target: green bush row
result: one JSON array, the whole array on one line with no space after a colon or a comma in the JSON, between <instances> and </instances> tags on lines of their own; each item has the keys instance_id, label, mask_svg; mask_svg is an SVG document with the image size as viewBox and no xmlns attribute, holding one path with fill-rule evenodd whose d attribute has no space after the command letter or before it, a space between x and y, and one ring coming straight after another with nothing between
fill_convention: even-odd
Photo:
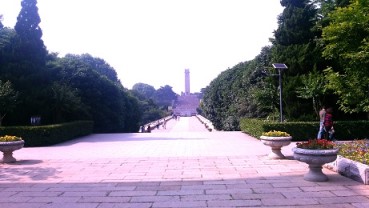
<instances>
[{"instance_id":1,"label":"green bush row","mask_svg":"<svg viewBox=\"0 0 369 208\"><path fill-rule=\"evenodd\" d=\"M288 133L292 136L294 141L304 141L310 139L316 138L319 128L319 122L282 122L284 123L268 121L259 119L242 118L240 122L240 130L254 137L259 138L263 132L274 130L284 131ZM335 135L336 140L349 140L369 138L369 121L335 121L334 123Z\"/></svg>"},{"instance_id":2,"label":"green bush row","mask_svg":"<svg viewBox=\"0 0 369 208\"><path fill-rule=\"evenodd\" d=\"M83 136L91 134L93 131L93 121L76 121L74 122L64 123L60 124L39 126L20 126L0 127L0 136L5 135L12 135L21 137L25 142L25 146L28 147L47 146L56 144L77 138Z\"/></svg>"}]
</instances>

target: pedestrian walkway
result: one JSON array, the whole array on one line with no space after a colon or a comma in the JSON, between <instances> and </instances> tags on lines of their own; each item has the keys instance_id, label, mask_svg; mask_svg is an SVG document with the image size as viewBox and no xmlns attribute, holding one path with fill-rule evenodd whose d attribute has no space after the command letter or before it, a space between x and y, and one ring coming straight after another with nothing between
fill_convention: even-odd
<instances>
[{"instance_id":1,"label":"pedestrian walkway","mask_svg":"<svg viewBox=\"0 0 369 208\"><path fill-rule=\"evenodd\" d=\"M198 118L194 116L190 117L178 117L178 119L171 119L166 123L166 127L164 128L163 126L159 126L159 128L155 128L151 131L154 132L208 132L210 131L204 127L206 126L200 123Z\"/></svg>"},{"instance_id":2,"label":"pedestrian walkway","mask_svg":"<svg viewBox=\"0 0 369 208\"><path fill-rule=\"evenodd\" d=\"M281 150L288 158L284 160L269 160L266 156L269 151L269 147L264 146L260 141L241 132L210 132L200 130L203 125L192 118L184 117L177 121L168 122L166 130L160 128L150 133L112 134L95 134L50 147L34 148L24 148L15 152L14 156L19 160L14 164L0 164L0 208L47 208L51 207L80 208L127 208L210 207L295 207L314 208L335 207L340 208L369 207L369 187L328 170L324 169L329 178L329 182L309 182L302 179L307 170L307 165L292 159L291 145ZM197 129L199 131L184 131L186 130Z\"/></svg>"}]
</instances>

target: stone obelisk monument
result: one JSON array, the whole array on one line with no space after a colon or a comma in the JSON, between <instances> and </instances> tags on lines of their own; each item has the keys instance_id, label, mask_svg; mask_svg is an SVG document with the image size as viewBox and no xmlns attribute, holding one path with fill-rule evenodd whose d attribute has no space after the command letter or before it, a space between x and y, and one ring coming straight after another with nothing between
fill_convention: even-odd
<instances>
[{"instance_id":1,"label":"stone obelisk monument","mask_svg":"<svg viewBox=\"0 0 369 208\"><path fill-rule=\"evenodd\" d=\"M185 69L185 95L190 95L190 73L189 69Z\"/></svg>"}]
</instances>

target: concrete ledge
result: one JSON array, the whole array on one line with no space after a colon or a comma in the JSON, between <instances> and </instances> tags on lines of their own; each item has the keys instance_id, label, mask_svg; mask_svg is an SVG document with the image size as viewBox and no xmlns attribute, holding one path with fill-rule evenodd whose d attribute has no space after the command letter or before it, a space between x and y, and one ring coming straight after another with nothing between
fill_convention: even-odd
<instances>
[{"instance_id":1,"label":"concrete ledge","mask_svg":"<svg viewBox=\"0 0 369 208\"><path fill-rule=\"evenodd\" d=\"M362 164L362 163L351 160L341 156L338 156L336 160L334 162L326 164L325 167L339 173L340 174L347 177L364 184L367 185L369 184L369 165Z\"/></svg>"}]
</instances>

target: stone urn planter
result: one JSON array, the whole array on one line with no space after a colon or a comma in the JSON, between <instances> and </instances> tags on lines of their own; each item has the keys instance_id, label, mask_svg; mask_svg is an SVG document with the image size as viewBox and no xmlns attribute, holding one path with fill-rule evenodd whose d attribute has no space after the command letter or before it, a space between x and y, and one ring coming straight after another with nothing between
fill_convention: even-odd
<instances>
[{"instance_id":1,"label":"stone urn planter","mask_svg":"<svg viewBox=\"0 0 369 208\"><path fill-rule=\"evenodd\" d=\"M261 136L260 138L263 144L267 146L271 147L271 151L268 155L268 158L271 159L283 159L286 157L282 154L281 149L284 146L290 145L292 138L291 136Z\"/></svg>"},{"instance_id":2,"label":"stone urn planter","mask_svg":"<svg viewBox=\"0 0 369 208\"><path fill-rule=\"evenodd\" d=\"M4 142L0 142L0 151L3 152L3 157L1 161L3 163L12 163L16 162L16 160L13 156L13 151L23 148L24 144L24 140L20 140L18 141L12 141Z\"/></svg>"},{"instance_id":3,"label":"stone urn planter","mask_svg":"<svg viewBox=\"0 0 369 208\"><path fill-rule=\"evenodd\" d=\"M308 181L317 182L323 182L328 180L328 178L322 171L322 167L324 164L332 162L336 160L339 149L338 148L330 149L305 149L296 147L291 150L294 152L294 158L299 161L307 163L309 166L309 171L304 175L304 179Z\"/></svg>"}]
</instances>

